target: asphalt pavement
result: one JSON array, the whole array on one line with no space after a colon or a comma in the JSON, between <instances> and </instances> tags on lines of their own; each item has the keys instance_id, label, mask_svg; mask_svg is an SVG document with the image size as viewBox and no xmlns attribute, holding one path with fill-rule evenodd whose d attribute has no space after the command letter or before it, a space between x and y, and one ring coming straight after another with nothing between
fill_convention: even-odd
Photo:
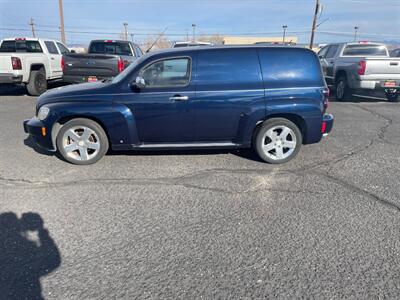
<instances>
[{"instance_id":1,"label":"asphalt pavement","mask_svg":"<svg viewBox=\"0 0 400 300\"><path fill-rule=\"evenodd\" d=\"M195 299L314 298L323 299L354 298L359 299L386 298L397 299L400 294L400 155L400 104L360 99L343 103L332 102L328 112L335 114L334 132L319 144L303 146L296 159L284 165L274 166L259 161L252 151L180 151L111 153L93 166L74 166L36 148L23 131L22 121L34 114L35 98L24 95L20 88L0 92L0 299L14 299L42 297L46 299Z\"/></svg>"}]
</instances>

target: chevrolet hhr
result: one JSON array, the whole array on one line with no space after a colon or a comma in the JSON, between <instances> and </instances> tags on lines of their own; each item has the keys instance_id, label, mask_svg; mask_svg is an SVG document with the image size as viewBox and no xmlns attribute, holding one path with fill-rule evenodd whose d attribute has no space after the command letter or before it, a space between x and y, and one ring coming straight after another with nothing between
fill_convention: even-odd
<instances>
[{"instance_id":1,"label":"chevrolet hhr","mask_svg":"<svg viewBox=\"0 0 400 300\"><path fill-rule=\"evenodd\" d=\"M252 46L191 47L171 49L144 55L113 79L100 82L72 85L47 91L38 98L35 117L23 122L25 132L32 136L38 145L50 151L57 151L62 158L73 164L86 165L97 162L106 154L109 148L116 150L181 149L235 149L252 147L263 161L275 164L284 163L295 157L303 144L317 143L333 128L333 116L327 113L329 91L324 80L318 56L309 49L290 47L270 47L258 45Z\"/></svg>"}]
</instances>

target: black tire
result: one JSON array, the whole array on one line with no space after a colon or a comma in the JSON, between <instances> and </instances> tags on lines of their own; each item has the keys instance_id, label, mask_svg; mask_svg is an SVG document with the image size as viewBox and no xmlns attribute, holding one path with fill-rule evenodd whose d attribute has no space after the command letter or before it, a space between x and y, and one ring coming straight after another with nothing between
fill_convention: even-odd
<instances>
[{"instance_id":1,"label":"black tire","mask_svg":"<svg viewBox=\"0 0 400 300\"><path fill-rule=\"evenodd\" d=\"M27 87L28 94L32 96L37 96L43 94L47 89L47 83L45 71L42 67L42 69L34 71L31 71L30 74L29 81L26 87Z\"/></svg>"},{"instance_id":2,"label":"black tire","mask_svg":"<svg viewBox=\"0 0 400 300\"><path fill-rule=\"evenodd\" d=\"M388 93L387 92L386 97L389 102L398 102L399 100L398 98L399 94L397 93Z\"/></svg>"},{"instance_id":3,"label":"black tire","mask_svg":"<svg viewBox=\"0 0 400 300\"><path fill-rule=\"evenodd\" d=\"M350 87L348 85L346 77L342 76L337 79L335 86L335 92L336 100L340 101L344 101L351 100L352 95L352 91Z\"/></svg>"},{"instance_id":4,"label":"black tire","mask_svg":"<svg viewBox=\"0 0 400 300\"><path fill-rule=\"evenodd\" d=\"M302 143L302 135L300 129L292 122L287 119L283 118L273 118L264 122L258 130L256 134L253 146L261 159L268 163L275 164L280 164L288 162L296 156L300 150ZM281 148L284 154L288 154L290 155L286 157L281 159L270 157L278 150L271 149L267 154L263 148L266 144L275 143L268 137L266 137L267 132L275 127L288 127L291 130L290 137L295 144L293 151L289 154L289 148L284 147L285 144L281 145L275 146ZM277 129L276 128L277 132L281 129ZM279 134L283 133L281 130ZM293 138L292 133L294 136Z\"/></svg>"},{"instance_id":5,"label":"black tire","mask_svg":"<svg viewBox=\"0 0 400 300\"><path fill-rule=\"evenodd\" d=\"M108 139L106 134L102 127L97 123L89 119L77 118L69 121L62 126L57 135L56 140L57 149L59 154L64 160L73 164L80 165L88 165L93 164L100 160L107 152L109 147ZM76 151L68 153L64 147L64 135L68 130L78 128L80 127L83 128L84 127L88 128L94 132L95 134L90 135L90 137L94 143L99 144L99 147L96 155L91 158L89 158L90 155L94 155L96 152L88 147L84 149L86 149L86 153L89 153L89 151L94 151L89 155L87 160L81 160L77 157L81 157L80 150L76 149ZM73 140L70 140L71 145L72 144ZM79 143L77 140L75 143Z\"/></svg>"}]
</instances>

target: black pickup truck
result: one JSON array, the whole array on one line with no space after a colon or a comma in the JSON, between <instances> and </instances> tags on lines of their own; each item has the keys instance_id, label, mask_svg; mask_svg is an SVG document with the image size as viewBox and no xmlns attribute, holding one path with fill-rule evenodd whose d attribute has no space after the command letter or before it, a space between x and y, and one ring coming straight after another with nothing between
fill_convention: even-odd
<instances>
[{"instance_id":1,"label":"black pickup truck","mask_svg":"<svg viewBox=\"0 0 400 300\"><path fill-rule=\"evenodd\" d=\"M113 77L117 75L121 72L132 62L143 55L143 54L139 46L129 41L113 40L91 40L88 50L88 53L64 53L62 60L63 78L64 82L72 83L93 82Z\"/></svg>"}]
</instances>

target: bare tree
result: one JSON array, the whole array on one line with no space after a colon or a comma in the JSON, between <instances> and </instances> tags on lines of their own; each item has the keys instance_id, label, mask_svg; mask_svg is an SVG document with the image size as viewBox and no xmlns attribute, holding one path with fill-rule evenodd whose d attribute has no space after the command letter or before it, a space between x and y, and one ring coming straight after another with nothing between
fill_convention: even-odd
<instances>
[{"instance_id":1,"label":"bare tree","mask_svg":"<svg viewBox=\"0 0 400 300\"><path fill-rule=\"evenodd\" d=\"M145 48L144 50L148 49L153 45L154 41L155 43L152 49L154 50L157 49L169 48L172 46L172 42L163 35L163 36L148 35L146 39L143 47Z\"/></svg>"}]
</instances>

